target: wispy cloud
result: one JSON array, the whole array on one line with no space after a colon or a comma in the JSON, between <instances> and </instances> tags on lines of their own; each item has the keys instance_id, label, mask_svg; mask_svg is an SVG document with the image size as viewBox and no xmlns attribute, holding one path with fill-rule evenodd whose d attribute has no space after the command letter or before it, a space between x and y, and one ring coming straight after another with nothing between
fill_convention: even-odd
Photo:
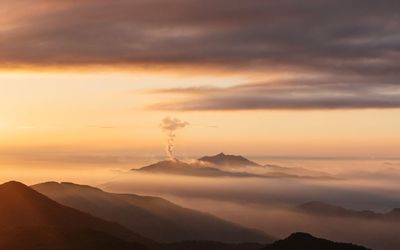
<instances>
[{"instance_id":1,"label":"wispy cloud","mask_svg":"<svg viewBox=\"0 0 400 250\"><path fill-rule=\"evenodd\" d=\"M330 83L328 79L324 78L323 80L317 79L295 79L291 80L261 83L245 84L224 88L205 89L199 88L195 88L188 92L188 89L167 89L163 92L166 95L174 94L183 96L183 100L177 101L167 101L154 104L149 108L159 110L237 110L278 109L299 110L322 109L337 109L400 108L400 85L392 83L388 84L342 82L332 79ZM159 94L164 90L158 90Z\"/></svg>"}]
</instances>

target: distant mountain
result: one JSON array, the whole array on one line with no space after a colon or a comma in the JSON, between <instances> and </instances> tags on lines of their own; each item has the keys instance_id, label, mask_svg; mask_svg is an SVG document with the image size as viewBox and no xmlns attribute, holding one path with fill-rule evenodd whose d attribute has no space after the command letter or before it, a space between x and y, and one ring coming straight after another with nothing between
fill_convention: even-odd
<instances>
[{"instance_id":1,"label":"distant mountain","mask_svg":"<svg viewBox=\"0 0 400 250\"><path fill-rule=\"evenodd\" d=\"M287 238L282 240L277 241L269 245L261 250L368 250L367 248L348 243L339 243L327 240L314 237L312 235L304 233L294 233Z\"/></svg>"},{"instance_id":2,"label":"distant mountain","mask_svg":"<svg viewBox=\"0 0 400 250\"><path fill-rule=\"evenodd\" d=\"M165 160L137 169L132 169L132 171L136 171L146 173L170 174L181 175L197 176L214 177L259 177L258 175L249 173L237 172L232 172L221 170L217 168L205 166L201 164L197 163L188 163L177 160Z\"/></svg>"},{"instance_id":3,"label":"distant mountain","mask_svg":"<svg viewBox=\"0 0 400 250\"><path fill-rule=\"evenodd\" d=\"M133 231L145 236L159 241L168 242L187 240L209 240L235 243L242 242L258 242L263 243L272 241L272 238L259 231L248 229L233 223L228 222L208 214L181 207L161 198L128 194L118 194L108 193L93 187L68 183L49 182L31 186L37 191L64 205L72 207L104 219L117 222Z\"/></svg>"},{"instance_id":4,"label":"distant mountain","mask_svg":"<svg viewBox=\"0 0 400 250\"><path fill-rule=\"evenodd\" d=\"M314 202L309 202L302 204L297 207L297 210L315 215L334 216L339 216L344 217L342 216L351 217L374 218L379 218L380 214L370 211L356 211L344 208L339 206L333 205L330 204L317 201L312 201Z\"/></svg>"},{"instance_id":5,"label":"distant mountain","mask_svg":"<svg viewBox=\"0 0 400 250\"><path fill-rule=\"evenodd\" d=\"M283 175L285 174L289 176L295 176L305 178L329 179L338 179L333 176L325 172L312 170L300 167L284 167L275 165L268 164L263 166L268 170L270 174L274 173L278 174L279 173Z\"/></svg>"},{"instance_id":6,"label":"distant mountain","mask_svg":"<svg viewBox=\"0 0 400 250\"><path fill-rule=\"evenodd\" d=\"M400 208L394 208L393 210L383 215L387 218L390 219L395 219L400 221Z\"/></svg>"},{"instance_id":7,"label":"distant mountain","mask_svg":"<svg viewBox=\"0 0 400 250\"><path fill-rule=\"evenodd\" d=\"M255 166L262 166L239 155L227 155L222 152L218 154L213 156L205 156L198 159L198 161L208 163L213 165L222 166L228 166L233 167L238 166L236 167Z\"/></svg>"},{"instance_id":8,"label":"distant mountain","mask_svg":"<svg viewBox=\"0 0 400 250\"><path fill-rule=\"evenodd\" d=\"M221 169L224 171L236 171L241 170L241 173L246 173L256 175L257 177L278 178L298 178L305 179L303 178L312 179L337 179L328 174L323 172L311 170L303 168L296 168L284 167L270 164L262 165L247 159L245 157L238 155L227 155L223 153L218 154L213 156L205 156L198 159L198 163L210 167Z\"/></svg>"},{"instance_id":9,"label":"distant mountain","mask_svg":"<svg viewBox=\"0 0 400 250\"><path fill-rule=\"evenodd\" d=\"M52 200L23 184L13 181L0 185L0 249L10 250L27 249L33 250L38 249L44 250L51 249L67 250L90 249L102 250L109 249L123 250L128 249L146 249L145 245L150 246L153 242L140 236L117 224L100 219L79 211L75 209L64 206Z\"/></svg>"},{"instance_id":10,"label":"distant mountain","mask_svg":"<svg viewBox=\"0 0 400 250\"><path fill-rule=\"evenodd\" d=\"M390 220L396 219L400 220L400 209L396 208L391 211L387 213L378 213L371 211L366 210L362 211L358 211L349 209L334 205L317 201L309 202L300 205L296 207L296 210L306 213L314 215L326 216L347 217L351 217L367 219L378 219L383 220L392 219Z\"/></svg>"},{"instance_id":11,"label":"distant mountain","mask_svg":"<svg viewBox=\"0 0 400 250\"><path fill-rule=\"evenodd\" d=\"M131 169L131 171L140 173L161 174L182 175L186 176L209 177L247 177L270 178L287 178L310 179L337 179L327 174L320 174L310 173L310 171L298 170L270 165L263 166L259 165L255 165L251 166L247 165L240 166L222 165L217 165L207 162L199 160L191 163L187 163L176 159L174 160L166 160L136 169Z\"/></svg>"}]
</instances>

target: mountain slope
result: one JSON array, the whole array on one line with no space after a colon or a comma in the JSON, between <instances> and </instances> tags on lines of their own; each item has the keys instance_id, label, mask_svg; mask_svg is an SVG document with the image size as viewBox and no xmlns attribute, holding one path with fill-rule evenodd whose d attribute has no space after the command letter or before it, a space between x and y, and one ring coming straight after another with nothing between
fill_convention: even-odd
<instances>
[{"instance_id":1,"label":"mountain slope","mask_svg":"<svg viewBox=\"0 0 400 250\"><path fill-rule=\"evenodd\" d=\"M198 164L203 165L210 167L219 169L226 172L240 172L242 174L246 173L253 176L269 178L301 178L324 179L334 179L333 177L326 173L318 171L315 171L303 168L296 168L284 167L270 164L262 165L259 164L239 155L229 155L222 153L212 156L205 156L198 159Z\"/></svg>"},{"instance_id":2,"label":"mountain slope","mask_svg":"<svg viewBox=\"0 0 400 250\"><path fill-rule=\"evenodd\" d=\"M249 173L245 173L241 172L241 173L225 171L212 167L208 167L201 164L195 163L190 163L192 164L187 163L177 160L166 160L162 161L137 169L131 169L134 171L145 173L167 174L182 175L194 176L213 177L262 177L257 175Z\"/></svg>"},{"instance_id":3,"label":"mountain slope","mask_svg":"<svg viewBox=\"0 0 400 250\"><path fill-rule=\"evenodd\" d=\"M228 242L261 242L259 243L271 242L272 239L261 232L248 229L243 227L220 219L211 215L188 209L181 207L161 198L142 196L127 194L116 194L108 193L96 188L68 183L49 182L31 186L36 190L64 205L69 206L94 215L104 219L117 222L133 231L150 238L164 242L168 242L186 240L208 240Z\"/></svg>"},{"instance_id":4,"label":"mountain slope","mask_svg":"<svg viewBox=\"0 0 400 250\"><path fill-rule=\"evenodd\" d=\"M21 183L15 182L8 182L0 186L0 249L113 249L145 249L144 245L151 245L151 241L133 233L127 229L115 223L109 222L71 208L63 206L30 188Z\"/></svg>"},{"instance_id":5,"label":"mountain slope","mask_svg":"<svg viewBox=\"0 0 400 250\"><path fill-rule=\"evenodd\" d=\"M368 250L367 248L348 243L340 243L334 242L327 240L313 237L312 235L304 233L294 233L287 238L282 240L277 241L269 245L261 250Z\"/></svg>"}]
</instances>

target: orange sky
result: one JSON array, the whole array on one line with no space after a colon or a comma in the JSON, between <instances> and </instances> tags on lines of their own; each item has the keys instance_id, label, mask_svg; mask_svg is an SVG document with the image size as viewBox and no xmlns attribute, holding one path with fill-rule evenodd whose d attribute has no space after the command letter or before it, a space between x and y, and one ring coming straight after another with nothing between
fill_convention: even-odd
<instances>
[{"instance_id":1,"label":"orange sky","mask_svg":"<svg viewBox=\"0 0 400 250\"><path fill-rule=\"evenodd\" d=\"M163 154L165 137L159 126L160 120L166 116L178 117L191 125L177 132L176 155L190 155L223 151L251 155L273 155L328 156L397 157L400 146L400 110L396 109L379 110L375 109L292 111L288 110L196 111L160 111L148 109L150 104L164 100L169 100L170 95L153 95L149 90L164 88L195 86L211 86L217 82L222 86L231 86L252 78L245 75L185 74L180 75L179 72L151 74L147 72L132 73L122 72L103 73L94 71L83 73L71 72L65 73L35 72L4 72L0 74L0 127L0 149L28 151L50 146L55 150L89 151L104 150L124 150L136 155L143 153Z\"/></svg>"},{"instance_id":2,"label":"orange sky","mask_svg":"<svg viewBox=\"0 0 400 250\"><path fill-rule=\"evenodd\" d=\"M165 116L177 117L191 125L177 132L176 154L184 156L224 152L252 155L398 157L400 150L400 66L399 61L400 27L397 23L399 2L357 1L343 4L337 1L319 2L306 0L294 3L290 1L240 1L232 5L230 0L216 0L206 4L202 1L161 0L141 1L85 0L80 2L41 0L3 0L0 4L0 151L31 152L44 149L53 151L66 150L75 152L98 151L128 152L134 154L163 154L166 137L158 125Z\"/></svg>"}]
</instances>

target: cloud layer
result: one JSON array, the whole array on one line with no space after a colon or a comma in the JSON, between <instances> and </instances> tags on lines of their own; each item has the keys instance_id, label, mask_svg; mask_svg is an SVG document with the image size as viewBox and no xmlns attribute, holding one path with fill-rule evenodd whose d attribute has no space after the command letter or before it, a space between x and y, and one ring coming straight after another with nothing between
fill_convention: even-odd
<instances>
[{"instance_id":1,"label":"cloud layer","mask_svg":"<svg viewBox=\"0 0 400 250\"><path fill-rule=\"evenodd\" d=\"M205 1L195 0L90 0L79 1L23 0L17 1L5 0L0 5L0 67L48 67L74 67L103 65L112 67L135 66L165 66L173 68L183 66L233 70L249 69L266 74L270 72L287 75L302 75L296 79L278 86L268 83L246 84L225 89L216 88L172 91L181 94L197 93L194 99L176 103L165 103L153 106L158 109L195 110L276 109L390 108L399 107L400 51L400 0L350 0L346 1L288 0L273 1L257 0L252 1L224 0Z\"/></svg>"},{"instance_id":2,"label":"cloud layer","mask_svg":"<svg viewBox=\"0 0 400 250\"><path fill-rule=\"evenodd\" d=\"M394 0L376 1L372 0L324 1L308 0L256 1L217 0L208 2L197 0L172 0L168 1L156 0L85 0L78 3L65 0L56 1L46 0L22 0L17 2L8 0L1 2L0 35L0 65L122 65L185 65L221 67L244 67L264 69L274 68L296 70L360 73L378 75L399 75L400 45L399 2Z\"/></svg>"}]
</instances>

